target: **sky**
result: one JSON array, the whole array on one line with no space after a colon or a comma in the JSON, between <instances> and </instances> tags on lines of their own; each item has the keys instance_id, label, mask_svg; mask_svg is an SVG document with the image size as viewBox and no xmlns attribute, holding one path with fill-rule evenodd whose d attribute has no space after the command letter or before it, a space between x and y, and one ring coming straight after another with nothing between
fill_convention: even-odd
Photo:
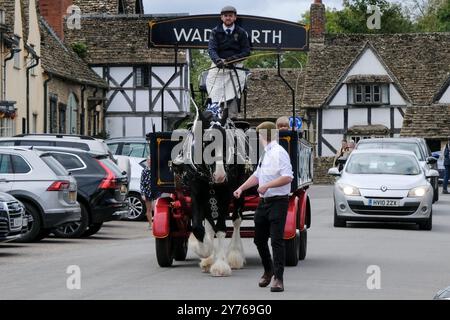
<instances>
[{"instance_id":1,"label":"sky","mask_svg":"<svg viewBox=\"0 0 450 320\"><path fill-rule=\"evenodd\" d=\"M297 22L301 19L302 14L308 11L313 0L208 0L143 0L145 13L151 14L185 13L190 15L199 14L219 14L222 7L228 5L232 5L237 9L238 15L242 14L260 16L280 19ZM342 9L342 0L322 0L327 7L331 8Z\"/></svg>"}]
</instances>

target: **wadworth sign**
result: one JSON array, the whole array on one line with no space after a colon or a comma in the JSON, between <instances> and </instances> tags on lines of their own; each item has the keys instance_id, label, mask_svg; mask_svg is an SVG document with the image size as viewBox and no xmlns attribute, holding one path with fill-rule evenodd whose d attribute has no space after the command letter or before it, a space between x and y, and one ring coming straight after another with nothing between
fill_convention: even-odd
<instances>
[{"instance_id":1,"label":"wadworth sign","mask_svg":"<svg viewBox=\"0 0 450 320\"><path fill-rule=\"evenodd\" d=\"M162 20L153 20L149 22L149 44L151 47L170 48L207 48L211 30L216 26L222 23L217 15L194 15ZM308 26L292 22L276 19L255 16L239 15L236 23L246 30L250 40L252 49L257 50L271 50L308 51Z\"/></svg>"}]
</instances>

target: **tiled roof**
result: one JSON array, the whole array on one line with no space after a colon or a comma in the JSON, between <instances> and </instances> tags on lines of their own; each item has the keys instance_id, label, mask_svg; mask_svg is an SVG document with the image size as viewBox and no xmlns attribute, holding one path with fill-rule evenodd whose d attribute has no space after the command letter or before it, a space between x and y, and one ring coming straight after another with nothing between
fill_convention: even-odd
<instances>
[{"instance_id":1,"label":"tiled roof","mask_svg":"<svg viewBox=\"0 0 450 320\"><path fill-rule=\"evenodd\" d=\"M72 49L67 47L57 36L43 18L40 18L39 23L41 35L41 60L42 66L47 73L51 73L52 75L73 81L73 82L85 84L98 87L107 88L108 84L89 68L89 67Z\"/></svg>"},{"instance_id":2,"label":"tiled roof","mask_svg":"<svg viewBox=\"0 0 450 320\"><path fill-rule=\"evenodd\" d=\"M444 140L450 136L450 105L436 105L434 106L419 106L406 108L406 111L401 132L401 136L410 137L422 137L432 139L439 139Z\"/></svg>"},{"instance_id":3,"label":"tiled roof","mask_svg":"<svg viewBox=\"0 0 450 320\"><path fill-rule=\"evenodd\" d=\"M317 108L322 106L341 78L366 46L370 45L376 52L392 74L398 81L400 86L411 100L411 105L431 105L436 94L450 76L450 33L427 33L415 34L379 34L375 35L355 34L326 35L324 45L312 45L308 57L305 79L305 94L302 102L305 107Z\"/></svg>"},{"instance_id":4,"label":"tiled roof","mask_svg":"<svg viewBox=\"0 0 450 320\"><path fill-rule=\"evenodd\" d=\"M148 43L149 21L156 18L149 15L135 15L131 16L121 15L87 15L82 17L81 22L81 30L69 30L65 25L65 41L69 43L74 43L79 42L87 45L87 56L86 60L90 65L102 64L106 64L110 65L115 64L174 64L174 50L166 50L162 49L148 48ZM184 63L186 58L185 51L180 49L178 60L179 63Z\"/></svg>"},{"instance_id":5,"label":"tiled roof","mask_svg":"<svg viewBox=\"0 0 450 320\"><path fill-rule=\"evenodd\" d=\"M291 92L286 85L277 74L277 69L252 69L248 84L247 107L247 118L266 119L275 119L282 116L292 116L292 96ZM303 91L304 76L299 69L281 69L281 73L291 86L297 91L296 96L296 105L297 115L299 115L300 104Z\"/></svg>"}]
</instances>

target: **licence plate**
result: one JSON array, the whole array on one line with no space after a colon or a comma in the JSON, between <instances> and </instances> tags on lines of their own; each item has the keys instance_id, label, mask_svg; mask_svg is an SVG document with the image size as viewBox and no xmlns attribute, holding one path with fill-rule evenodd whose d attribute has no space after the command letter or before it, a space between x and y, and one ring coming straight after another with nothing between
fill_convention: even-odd
<instances>
[{"instance_id":1,"label":"licence plate","mask_svg":"<svg viewBox=\"0 0 450 320\"><path fill-rule=\"evenodd\" d=\"M126 194L127 193L127 189L126 185L122 185L120 189L121 194Z\"/></svg>"},{"instance_id":2,"label":"licence plate","mask_svg":"<svg viewBox=\"0 0 450 320\"><path fill-rule=\"evenodd\" d=\"M69 200L73 202L77 201L76 200L76 191L70 191L69 194Z\"/></svg>"},{"instance_id":3,"label":"licence plate","mask_svg":"<svg viewBox=\"0 0 450 320\"><path fill-rule=\"evenodd\" d=\"M13 219L13 227L15 228L24 226L23 225L23 219L21 218L17 218Z\"/></svg>"},{"instance_id":4,"label":"licence plate","mask_svg":"<svg viewBox=\"0 0 450 320\"><path fill-rule=\"evenodd\" d=\"M22 225L23 227L27 227L28 225L28 218L24 217L22 220Z\"/></svg>"},{"instance_id":5,"label":"licence plate","mask_svg":"<svg viewBox=\"0 0 450 320\"><path fill-rule=\"evenodd\" d=\"M368 199L368 206L375 206L392 207L396 207L400 206L400 204L399 200L381 199Z\"/></svg>"}]
</instances>

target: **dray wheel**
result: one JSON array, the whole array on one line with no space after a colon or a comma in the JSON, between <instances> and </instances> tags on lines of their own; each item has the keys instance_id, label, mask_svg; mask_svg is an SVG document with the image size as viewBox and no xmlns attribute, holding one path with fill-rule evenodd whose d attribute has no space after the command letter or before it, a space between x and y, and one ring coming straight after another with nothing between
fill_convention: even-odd
<instances>
[{"instance_id":1,"label":"dray wheel","mask_svg":"<svg viewBox=\"0 0 450 320\"><path fill-rule=\"evenodd\" d=\"M174 258L177 261L185 261L186 259L187 254L188 250L188 238L172 238L172 243Z\"/></svg>"},{"instance_id":2,"label":"dray wheel","mask_svg":"<svg viewBox=\"0 0 450 320\"><path fill-rule=\"evenodd\" d=\"M157 260L160 267L168 267L172 266L173 260L173 253L172 238L170 235L164 238L157 238L155 239Z\"/></svg>"},{"instance_id":3,"label":"dray wheel","mask_svg":"<svg viewBox=\"0 0 450 320\"><path fill-rule=\"evenodd\" d=\"M297 228L296 234L293 238L285 240L285 250L286 254L285 259L285 265L288 266L296 266L298 265L299 257L300 237L300 233Z\"/></svg>"}]
</instances>

